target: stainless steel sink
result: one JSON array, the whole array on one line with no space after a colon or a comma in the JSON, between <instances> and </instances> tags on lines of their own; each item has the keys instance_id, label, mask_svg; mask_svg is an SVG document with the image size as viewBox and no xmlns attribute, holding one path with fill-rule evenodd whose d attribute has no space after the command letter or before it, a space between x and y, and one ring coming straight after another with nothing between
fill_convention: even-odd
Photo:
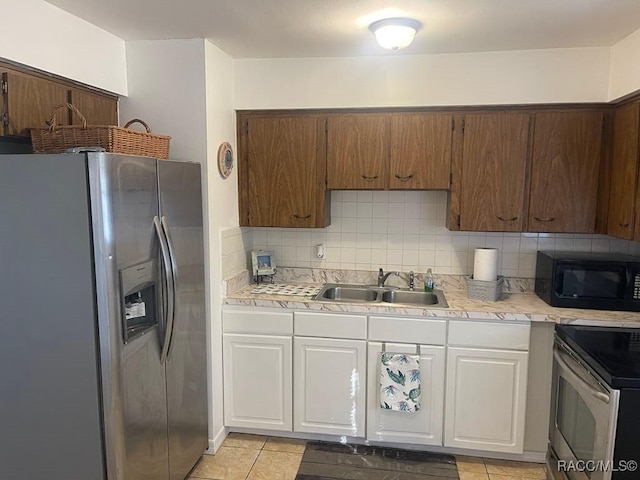
<instances>
[{"instance_id":1,"label":"stainless steel sink","mask_svg":"<svg viewBox=\"0 0 640 480\"><path fill-rule=\"evenodd\" d=\"M372 302L378 300L378 291L364 287L340 286L327 286L318 294L317 299L332 300L344 302Z\"/></svg>"},{"instance_id":2,"label":"stainless steel sink","mask_svg":"<svg viewBox=\"0 0 640 480\"><path fill-rule=\"evenodd\" d=\"M432 292L412 291L393 287L383 287L356 285L338 284L326 284L314 298L316 300L325 301L359 303L379 303L429 306L437 308L448 308L448 304L442 290L435 290Z\"/></svg>"},{"instance_id":3,"label":"stainless steel sink","mask_svg":"<svg viewBox=\"0 0 640 480\"><path fill-rule=\"evenodd\" d=\"M432 306L436 305L447 309L448 305L442 291L436 290L432 292L408 291L395 290L393 291L387 291L382 293L381 298L381 302L391 303L423 305L427 305Z\"/></svg>"}]
</instances>

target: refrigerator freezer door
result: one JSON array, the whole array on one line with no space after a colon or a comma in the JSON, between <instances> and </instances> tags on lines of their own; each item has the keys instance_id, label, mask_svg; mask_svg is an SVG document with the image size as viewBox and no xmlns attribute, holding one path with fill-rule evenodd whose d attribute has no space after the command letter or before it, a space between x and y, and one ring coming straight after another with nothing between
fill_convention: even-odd
<instances>
[{"instance_id":1,"label":"refrigerator freezer door","mask_svg":"<svg viewBox=\"0 0 640 480\"><path fill-rule=\"evenodd\" d=\"M79 155L0 155L0 390L0 479L65 479L102 480L106 478L103 453L102 424L96 331L91 230L85 156Z\"/></svg>"},{"instance_id":2,"label":"refrigerator freezer door","mask_svg":"<svg viewBox=\"0 0 640 480\"><path fill-rule=\"evenodd\" d=\"M205 305L202 203L201 190L200 165L194 163L158 161L158 176L160 200L160 210L168 241L175 265L175 283L176 287L175 316L166 365L169 447L170 480L183 480L207 447L207 395L206 362Z\"/></svg>"},{"instance_id":3,"label":"refrigerator freezer door","mask_svg":"<svg viewBox=\"0 0 640 480\"><path fill-rule=\"evenodd\" d=\"M168 480L168 456L166 394L165 390L166 380L165 370L160 361L160 330L162 323L125 344L123 336L123 311L120 275L123 270L150 260L157 261L159 244L153 221L158 214L157 173L155 160L141 157L131 157L92 152L88 156L90 190L91 194L97 293L98 325L101 359L105 439L108 480ZM154 295L156 307L159 303L161 283L158 279ZM156 315L162 315L162 308L155 308ZM155 271L159 272L163 269L159 263Z\"/></svg>"}]
</instances>

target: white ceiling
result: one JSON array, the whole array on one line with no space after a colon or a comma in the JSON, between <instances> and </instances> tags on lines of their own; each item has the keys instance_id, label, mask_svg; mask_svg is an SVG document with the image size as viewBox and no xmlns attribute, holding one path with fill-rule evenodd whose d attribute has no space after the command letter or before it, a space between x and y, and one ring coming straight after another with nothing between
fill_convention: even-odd
<instances>
[{"instance_id":1,"label":"white ceiling","mask_svg":"<svg viewBox=\"0 0 640 480\"><path fill-rule=\"evenodd\" d=\"M610 46L640 28L640 0L301 0L46 0L51 3L126 40L144 40L194 38L207 38L234 58L277 58L448 53L551 48ZM398 52L387 52L376 44L368 26L372 21L393 16L408 16L418 20L424 25L411 46Z\"/></svg>"}]
</instances>

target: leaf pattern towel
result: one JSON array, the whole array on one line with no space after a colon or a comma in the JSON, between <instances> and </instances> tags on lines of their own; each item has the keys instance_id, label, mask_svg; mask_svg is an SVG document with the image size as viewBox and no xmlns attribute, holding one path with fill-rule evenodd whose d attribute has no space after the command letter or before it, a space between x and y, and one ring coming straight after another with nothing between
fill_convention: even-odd
<instances>
[{"instance_id":1,"label":"leaf pattern towel","mask_svg":"<svg viewBox=\"0 0 640 480\"><path fill-rule=\"evenodd\" d=\"M381 354L380 377L380 408L410 413L417 412L421 407L420 399L421 395L420 380L420 364L419 355L399 354L395 354L384 352Z\"/></svg>"}]
</instances>

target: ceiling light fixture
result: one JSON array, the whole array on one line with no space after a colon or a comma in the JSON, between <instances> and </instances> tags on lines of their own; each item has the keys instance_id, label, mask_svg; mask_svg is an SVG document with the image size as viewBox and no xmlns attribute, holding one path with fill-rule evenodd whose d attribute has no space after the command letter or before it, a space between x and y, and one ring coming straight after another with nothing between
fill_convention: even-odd
<instances>
[{"instance_id":1,"label":"ceiling light fixture","mask_svg":"<svg viewBox=\"0 0 640 480\"><path fill-rule=\"evenodd\" d=\"M389 18L373 22L369 27L375 36L378 43L384 48L392 50L397 50L406 47L412 43L416 32L422 24L416 20L408 18Z\"/></svg>"}]
</instances>

